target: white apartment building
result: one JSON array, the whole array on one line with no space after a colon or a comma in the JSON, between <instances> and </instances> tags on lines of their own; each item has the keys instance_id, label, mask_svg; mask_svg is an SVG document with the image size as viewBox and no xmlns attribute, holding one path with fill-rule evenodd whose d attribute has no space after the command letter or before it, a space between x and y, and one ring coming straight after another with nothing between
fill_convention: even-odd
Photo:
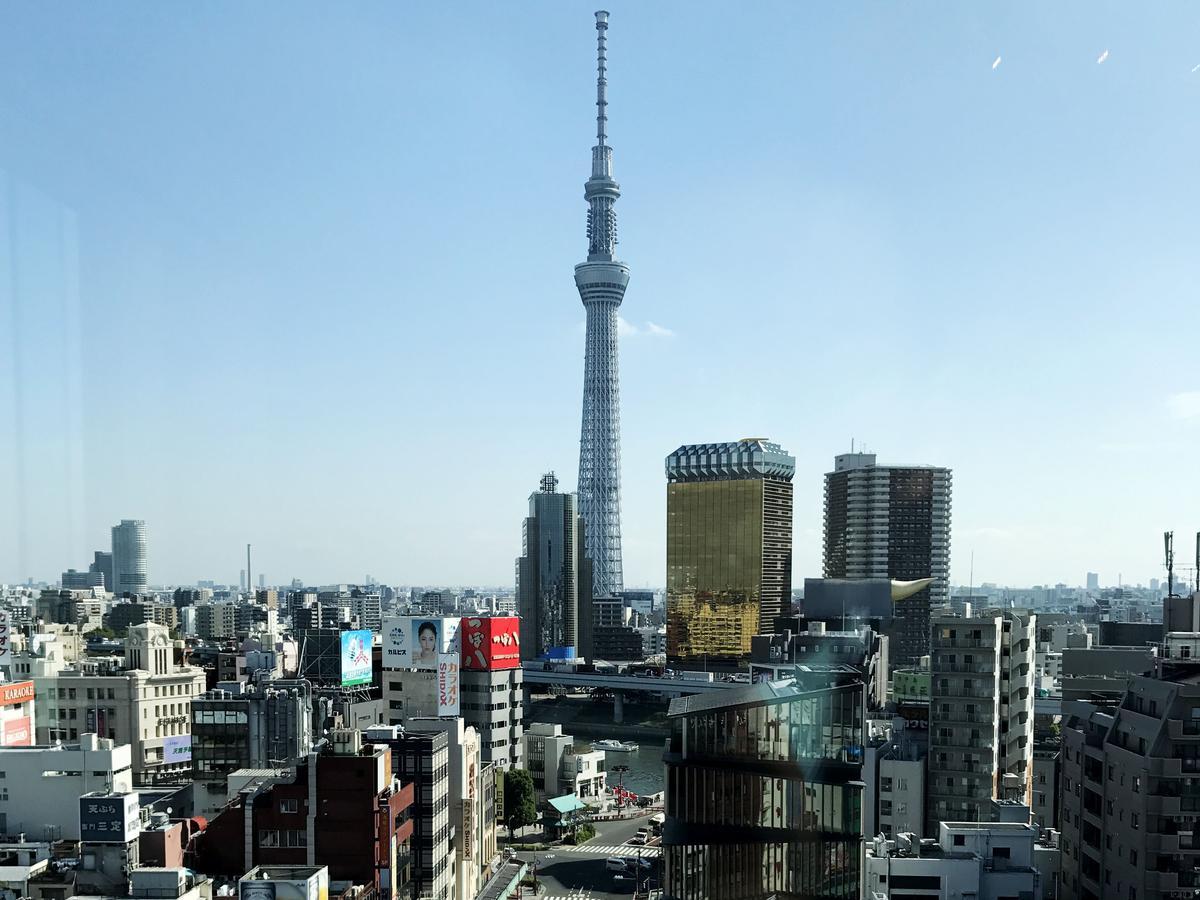
<instances>
[{"instance_id":1,"label":"white apartment building","mask_svg":"<svg viewBox=\"0 0 1200 900\"><path fill-rule=\"evenodd\" d=\"M190 762L170 762L169 756L190 749L191 699L205 691L205 675L199 667L174 665L172 644L167 627L149 622L128 629L124 656L82 660L68 667L52 654L30 660L36 692L36 741L40 744L77 740L83 733L93 733L131 747L134 783L141 785L190 771Z\"/></svg>"},{"instance_id":2,"label":"white apartment building","mask_svg":"<svg viewBox=\"0 0 1200 900\"><path fill-rule=\"evenodd\" d=\"M560 794L573 793L581 801L595 805L602 804L607 783L607 773L605 769L605 752L593 750L578 752L571 748L562 758L559 783L560 787Z\"/></svg>"},{"instance_id":3,"label":"white apartment building","mask_svg":"<svg viewBox=\"0 0 1200 900\"><path fill-rule=\"evenodd\" d=\"M26 834L31 837L49 841L79 839L79 797L86 793L102 791L125 793L133 791L132 758L130 746L99 738L94 734L84 734L74 743L49 746L0 747L0 834Z\"/></svg>"},{"instance_id":4,"label":"white apartment building","mask_svg":"<svg viewBox=\"0 0 1200 900\"><path fill-rule=\"evenodd\" d=\"M574 794L582 801L597 804L603 797L607 776L604 766L605 754L601 751L575 751L573 736L564 734L560 724L531 723L522 738L526 768L531 774L539 803L553 797Z\"/></svg>"},{"instance_id":5,"label":"white apartment building","mask_svg":"<svg viewBox=\"0 0 1200 900\"><path fill-rule=\"evenodd\" d=\"M980 821L986 819L991 800L1001 797L1001 777L1010 774L1017 777L1017 799L1032 806L1032 759L1033 751L1036 615L1024 610L989 611L972 618L937 616L932 621L929 745L925 834L936 834L939 821Z\"/></svg>"},{"instance_id":6,"label":"white apartment building","mask_svg":"<svg viewBox=\"0 0 1200 900\"><path fill-rule=\"evenodd\" d=\"M1028 824L1006 823L943 822L939 825L937 841L919 842L904 834L892 841L879 837L867 844L864 871L865 897L871 900L903 900L908 897L926 900L1002 900L1006 898L1036 898L1040 896L1041 879L1035 864L1036 830Z\"/></svg>"},{"instance_id":7,"label":"white apartment building","mask_svg":"<svg viewBox=\"0 0 1200 900\"><path fill-rule=\"evenodd\" d=\"M867 841L880 834L889 839L900 833L922 834L925 823L924 811L927 734L925 730L907 729L902 718L888 722L873 720L867 723L874 733L864 748L863 779L865 787L863 797L863 834Z\"/></svg>"},{"instance_id":8,"label":"white apartment building","mask_svg":"<svg viewBox=\"0 0 1200 900\"><path fill-rule=\"evenodd\" d=\"M542 803L551 797L559 796L563 793L559 789L559 775L563 758L573 746L574 740L572 736L563 734L562 725L545 723L530 723L523 733L522 740L525 767L531 774L538 804Z\"/></svg>"}]
</instances>

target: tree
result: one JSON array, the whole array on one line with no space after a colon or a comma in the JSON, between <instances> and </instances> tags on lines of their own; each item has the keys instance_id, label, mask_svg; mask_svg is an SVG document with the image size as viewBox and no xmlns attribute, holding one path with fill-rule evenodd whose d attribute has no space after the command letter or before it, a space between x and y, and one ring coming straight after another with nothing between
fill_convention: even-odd
<instances>
[{"instance_id":1,"label":"tree","mask_svg":"<svg viewBox=\"0 0 1200 900\"><path fill-rule=\"evenodd\" d=\"M514 827L523 827L534 824L537 819L534 785L531 774L525 770L513 768L504 773L504 809L510 833Z\"/></svg>"}]
</instances>

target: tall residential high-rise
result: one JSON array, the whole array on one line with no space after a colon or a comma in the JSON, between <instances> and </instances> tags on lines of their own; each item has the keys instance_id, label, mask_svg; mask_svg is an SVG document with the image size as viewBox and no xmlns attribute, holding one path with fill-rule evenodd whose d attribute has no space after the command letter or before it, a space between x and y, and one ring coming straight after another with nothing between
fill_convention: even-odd
<instances>
[{"instance_id":1,"label":"tall residential high-rise","mask_svg":"<svg viewBox=\"0 0 1200 900\"><path fill-rule=\"evenodd\" d=\"M610 596L623 590L620 496L620 414L618 356L618 313L629 279L629 267L615 259L617 236L615 204L620 188L612 175L612 148L606 144L606 34L609 13L601 10L595 13L598 36L597 89L597 143L592 150L591 176L585 184L585 198L588 204L587 232L589 243L587 261L575 266L575 281L586 312L585 366L578 484L581 512L588 525L586 551L593 563L595 596Z\"/></svg>"},{"instance_id":2,"label":"tall residential high-rise","mask_svg":"<svg viewBox=\"0 0 1200 900\"><path fill-rule=\"evenodd\" d=\"M593 563L585 556L585 520L578 514L578 495L558 492L558 481L552 472L542 476L539 490L529 497L529 516L523 522L522 554L516 565L517 599L520 618L521 655L523 659L537 659L555 647L574 647L579 656L591 658Z\"/></svg>"},{"instance_id":3,"label":"tall residential high-rise","mask_svg":"<svg viewBox=\"0 0 1200 900\"><path fill-rule=\"evenodd\" d=\"M1099 589L1099 574L1092 572L1086 572L1086 586L1087 590L1095 591Z\"/></svg>"},{"instance_id":4,"label":"tall residential high-rise","mask_svg":"<svg viewBox=\"0 0 1200 900\"><path fill-rule=\"evenodd\" d=\"M930 657L929 741L925 835L937 834L939 821L986 821L993 799L1013 799L1031 805L1035 694L1036 615L1025 610L988 610L977 617L935 616Z\"/></svg>"},{"instance_id":5,"label":"tall residential high-rise","mask_svg":"<svg viewBox=\"0 0 1200 900\"><path fill-rule=\"evenodd\" d=\"M836 455L834 471L825 475L824 520L824 575L828 578L889 578L906 581L932 577L929 587L895 603L893 624L887 632L890 640L890 658L893 665L915 665L929 650L929 606L948 602L951 516L951 469L932 466L881 466L871 452Z\"/></svg>"},{"instance_id":6,"label":"tall residential high-rise","mask_svg":"<svg viewBox=\"0 0 1200 900\"><path fill-rule=\"evenodd\" d=\"M667 492L667 653L669 661L740 661L749 657L753 635L773 632L775 619L790 610L794 458L775 443L753 437L734 442L682 446L666 458Z\"/></svg>"},{"instance_id":7,"label":"tall residential high-rise","mask_svg":"<svg viewBox=\"0 0 1200 900\"><path fill-rule=\"evenodd\" d=\"M144 520L122 520L119 525L112 527L112 559L113 583L109 590L115 594L134 593L143 593L148 590L149 584L146 526Z\"/></svg>"}]
</instances>

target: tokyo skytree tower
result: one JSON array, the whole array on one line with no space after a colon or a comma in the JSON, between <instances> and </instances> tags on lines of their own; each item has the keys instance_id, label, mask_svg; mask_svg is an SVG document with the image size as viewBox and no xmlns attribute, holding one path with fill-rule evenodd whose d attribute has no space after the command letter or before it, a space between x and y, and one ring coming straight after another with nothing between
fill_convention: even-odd
<instances>
[{"instance_id":1,"label":"tokyo skytree tower","mask_svg":"<svg viewBox=\"0 0 1200 900\"><path fill-rule=\"evenodd\" d=\"M629 279L629 268L614 257L617 242L615 204L620 188L612 176L612 148L606 144L606 39L608 12L595 13L598 45L597 80L597 143L592 150L591 176L585 184L585 198L588 204L587 231L589 243L587 261L575 266L575 281L586 312L586 345L578 491L584 521L586 554L593 563L593 596L600 597L623 591L620 485L620 414L618 356L618 313Z\"/></svg>"}]
</instances>

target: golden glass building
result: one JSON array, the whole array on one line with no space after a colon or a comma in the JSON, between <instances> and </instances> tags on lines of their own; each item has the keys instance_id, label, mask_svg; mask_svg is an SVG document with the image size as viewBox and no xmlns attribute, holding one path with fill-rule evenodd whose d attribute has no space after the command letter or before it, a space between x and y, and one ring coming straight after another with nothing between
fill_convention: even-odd
<instances>
[{"instance_id":1,"label":"golden glass building","mask_svg":"<svg viewBox=\"0 0 1200 900\"><path fill-rule=\"evenodd\" d=\"M667 457L667 653L669 663L741 661L749 656L752 635L773 632L774 619L790 609L794 459L775 443L756 438L727 443L684 445Z\"/></svg>"}]
</instances>

